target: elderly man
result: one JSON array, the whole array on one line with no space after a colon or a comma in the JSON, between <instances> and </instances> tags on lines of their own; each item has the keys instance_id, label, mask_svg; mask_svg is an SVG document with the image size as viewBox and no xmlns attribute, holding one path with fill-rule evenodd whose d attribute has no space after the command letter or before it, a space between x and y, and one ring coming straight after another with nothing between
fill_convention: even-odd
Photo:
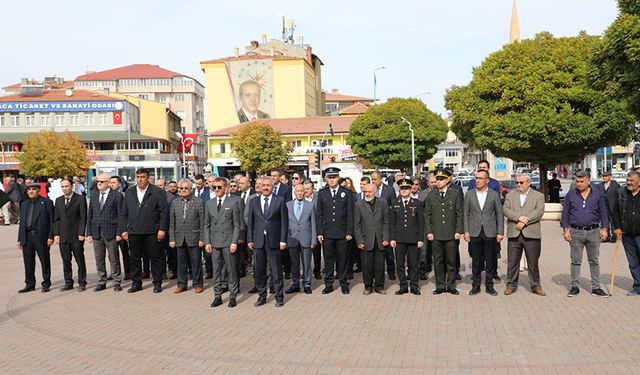
<instances>
[{"instance_id":1,"label":"elderly man","mask_svg":"<svg viewBox=\"0 0 640 375\"><path fill-rule=\"evenodd\" d=\"M258 119L270 118L268 114L258 109L261 102L261 88L259 84L252 80L247 80L242 83L239 88L239 98L241 107L237 113L240 123Z\"/></svg>"},{"instance_id":2,"label":"elderly man","mask_svg":"<svg viewBox=\"0 0 640 375\"><path fill-rule=\"evenodd\" d=\"M394 201L396 197L396 193L393 187L385 184L383 182L381 173L376 170L371 173L371 181L376 187L376 197L384 199L389 205ZM394 251L390 246L385 249L386 265L387 274L390 280L396 280L395 271L395 262Z\"/></svg>"},{"instance_id":3,"label":"elderly man","mask_svg":"<svg viewBox=\"0 0 640 375\"><path fill-rule=\"evenodd\" d=\"M354 228L355 240L358 248L362 253L363 280L365 287L363 293L367 296L374 291L380 294L386 294L384 287L384 275L385 247L389 246L389 208L387 202L383 199L378 199L375 194L377 189L375 185L369 184L363 187L364 198L355 203L354 208Z\"/></svg>"},{"instance_id":4,"label":"elderly man","mask_svg":"<svg viewBox=\"0 0 640 375\"><path fill-rule=\"evenodd\" d=\"M304 199L304 186L300 183L293 187L295 198L294 200L287 202L288 218L288 232L287 243L291 260L292 282L290 288L285 291L285 293L293 293L300 292L300 264L302 259L303 271L303 285L305 294L312 294L311 283L312 275L311 266L312 251L316 246L317 239L316 234L315 211L313 203Z\"/></svg>"},{"instance_id":5,"label":"elderly man","mask_svg":"<svg viewBox=\"0 0 640 375\"><path fill-rule=\"evenodd\" d=\"M123 266L125 274L123 280L131 280L130 259L128 241L124 240L121 236L117 236L118 243L122 257L122 261L120 262ZM122 190L121 178L118 175L109 177L109 188L123 197L124 193ZM150 273L150 271L148 268L143 271Z\"/></svg>"},{"instance_id":6,"label":"elderly man","mask_svg":"<svg viewBox=\"0 0 640 375\"><path fill-rule=\"evenodd\" d=\"M175 249L177 260L177 285L174 293L181 293L187 290L188 282L188 266L190 266L192 283L195 293L201 293L203 289L202 260L202 252L205 220L204 205L201 199L192 195L192 183L185 179L179 182L178 187L179 197L171 202L169 221L169 246Z\"/></svg>"},{"instance_id":7,"label":"elderly man","mask_svg":"<svg viewBox=\"0 0 640 375\"><path fill-rule=\"evenodd\" d=\"M507 220L508 253L507 286L504 295L512 295L517 289L519 276L520 262L524 250L526 256L531 287L532 292L539 296L544 296L545 294L540 285L540 278L538 264L541 251L541 226L539 221L543 216L545 203L543 194L531 188L531 181L528 174L519 174L516 178L517 188L506 195L503 207L503 213Z\"/></svg>"},{"instance_id":8,"label":"elderly man","mask_svg":"<svg viewBox=\"0 0 640 375\"><path fill-rule=\"evenodd\" d=\"M602 175L603 182L596 187L604 197L606 206L607 206L609 217L610 218L614 216L614 209L615 201L617 197L620 186L618 182L612 179L611 171L605 171ZM610 230L609 234L611 242L615 242L615 237L613 234L613 229L610 225L609 230ZM614 223L610 220L609 224L611 225Z\"/></svg>"},{"instance_id":9,"label":"elderly man","mask_svg":"<svg viewBox=\"0 0 640 375\"><path fill-rule=\"evenodd\" d=\"M590 175L585 171L578 171L575 176L576 188L569 191L565 198L560 226L563 228L564 238L570 245L571 255L571 288L567 296L574 297L580 293L580 270L584 249L586 249L591 276L592 295L606 298L610 296L600 288L599 244L608 238L608 231L609 225L608 212L604 198L600 190L590 188Z\"/></svg>"},{"instance_id":10,"label":"elderly man","mask_svg":"<svg viewBox=\"0 0 640 375\"><path fill-rule=\"evenodd\" d=\"M624 247L633 281L632 289L626 294L629 296L636 296L640 295L640 193L640 173L636 171L631 171L627 174L626 183L626 188L622 188L618 190L616 198L613 203L613 214L611 218L613 222L614 232L617 238L621 239Z\"/></svg>"}]
</instances>

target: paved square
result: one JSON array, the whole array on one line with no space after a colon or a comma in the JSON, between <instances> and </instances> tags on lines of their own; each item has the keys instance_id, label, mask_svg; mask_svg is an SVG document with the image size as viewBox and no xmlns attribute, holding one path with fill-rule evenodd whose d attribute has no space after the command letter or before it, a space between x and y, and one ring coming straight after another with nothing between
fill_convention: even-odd
<instances>
[{"instance_id":1,"label":"paved square","mask_svg":"<svg viewBox=\"0 0 640 375\"><path fill-rule=\"evenodd\" d=\"M243 278L237 308L227 309L228 293L222 306L214 309L209 307L213 297L210 280L206 280L204 293L197 295L191 290L179 295L172 294L175 280L164 282L164 293L153 295L149 282L145 282L145 290L132 295L108 289L99 293L92 292L96 279L92 245L86 244L89 289L82 293L76 291L58 292L63 283L61 262L57 245L51 248L53 289L46 295L37 291L18 296L17 290L23 287L23 265L21 252L15 248L17 226L0 227L0 304L0 374L45 374L68 373L115 374L203 373L256 374L528 374L575 374L634 373L640 363L638 344L640 340L640 297L624 296L632 283L624 251L620 246L614 297L605 300L591 296L586 256L582 269L582 293L576 298L566 298L569 281L569 247L562 239L557 222L544 222L543 227L543 247L540 265L542 285L548 296L538 297L529 292L527 274L522 272L518 292L511 296L503 296L504 282L497 284L498 298L482 294L472 297L466 295L471 286L466 245L461 246L464 268L460 296L432 296L433 276L422 287L423 295L394 296L398 282L387 282L388 295L362 295L363 285L358 273L352 283L352 294L321 295L321 282L314 280L314 294L286 295L285 307L276 309L271 295L266 306L254 308L255 295L247 295L253 279ZM614 244L602 244L600 258L603 289L608 290L613 260ZM506 277L506 241L498 273ZM39 263L36 272L38 285L41 280Z\"/></svg>"}]
</instances>

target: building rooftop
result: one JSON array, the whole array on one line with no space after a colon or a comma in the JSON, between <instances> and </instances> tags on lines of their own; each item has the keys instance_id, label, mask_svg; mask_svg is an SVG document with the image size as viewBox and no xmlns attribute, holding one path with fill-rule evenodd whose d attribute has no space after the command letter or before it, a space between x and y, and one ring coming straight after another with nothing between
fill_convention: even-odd
<instances>
[{"instance_id":1,"label":"building rooftop","mask_svg":"<svg viewBox=\"0 0 640 375\"><path fill-rule=\"evenodd\" d=\"M81 75L76 78L76 81L112 80L125 79L165 78L181 77L185 77L185 75L162 68L158 65L146 64L134 64L127 66Z\"/></svg>"},{"instance_id":2,"label":"building rooftop","mask_svg":"<svg viewBox=\"0 0 640 375\"><path fill-rule=\"evenodd\" d=\"M66 96L66 90L43 90L41 95L35 96L26 96L19 94L0 96L0 102L43 102L66 101L120 101L121 99L86 90L71 90L72 94L71 96Z\"/></svg>"},{"instance_id":3,"label":"building rooftop","mask_svg":"<svg viewBox=\"0 0 640 375\"><path fill-rule=\"evenodd\" d=\"M63 89L73 88L75 84L74 81L65 81L61 82L49 81L40 82L40 81L31 80L28 84L35 85L43 85L45 90L50 89L60 89L65 90ZM1 89L8 90L19 90L24 83L17 83L3 87Z\"/></svg>"},{"instance_id":4,"label":"building rooftop","mask_svg":"<svg viewBox=\"0 0 640 375\"><path fill-rule=\"evenodd\" d=\"M128 131L79 131L77 132L70 132L79 136L81 141L86 142L94 141L99 142L128 141ZM23 132L19 133L0 133L0 137L2 138L2 142L7 143L22 143L28 136L38 133L30 132ZM160 140L160 139L131 132L131 141L147 141Z\"/></svg>"},{"instance_id":5,"label":"building rooftop","mask_svg":"<svg viewBox=\"0 0 640 375\"><path fill-rule=\"evenodd\" d=\"M280 131L283 135L294 134L324 134L331 123L335 133L345 133L349 132L350 127L356 117L354 116L316 116L314 117L291 118L275 119L259 119L215 131L206 135L212 137L227 137L239 130L243 125L258 123L267 123L275 130Z\"/></svg>"},{"instance_id":6,"label":"building rooftop","mask_svg":"<svg viewBox=\"0 0 640 375\"><path fill-rule=\"evenodd\" d=\"M339 111L339 115L341 116L350 115L358 115L364 113L369 109L368 105L361 102L357 102Z\"/></svg>"},{"instance_id":7,"label":"building rooftop","mask_svg":"<svg viewBox=\"0 0 640 375\"><path fill-rule=\"evenodd\" d=\"M346 95L340 94L336 92L325 92L325 102L373 102L373 99L371 98L355 96Z\"/></svg>"},{"instance_id":8,"label":"building rooftop","mask_svg":"<svg viewBox=\"0 0 640 375\"><path fill-rule=\"evenodd\" d=\"M249 54L247 55L240 55L236 57L234 56L216 59L203 61L199 62L202 64L213 63L220 63L230 61L257 60L267 60L265 59L274 60L307 60L301 57L292 56L274 55L273 56L267 55Z\"/></svg>"}]
</instances>

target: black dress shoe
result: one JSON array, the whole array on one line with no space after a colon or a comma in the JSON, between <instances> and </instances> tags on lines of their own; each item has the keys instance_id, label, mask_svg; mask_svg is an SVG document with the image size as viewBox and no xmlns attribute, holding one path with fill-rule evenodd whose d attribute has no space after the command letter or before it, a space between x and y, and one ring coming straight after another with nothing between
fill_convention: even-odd
<instances>
[{"instance_id":1,"label":"black dress shoe","mask_svg":"<svg viewBox=\"0 0 640 375\"><path fill-rule=\"evenodd\" d=\"M114 290L114 291L118 292L122 291L123 288L122 287L120 284L115 284L113 288Z\"/></svg>"},{"instance_id":2,"label":"black dress shoe","mask_svg":"<svg viewBox=\"0 0 640 375\"><path fill-rule=\"evenodd\" d=\"M106 285L102 284L98 284L93 290L94 292L98 292L106 289Z\"/></svg>"},{"instance_id":3,"label":"black dress shoe","mask_svg":"<svg viewBox=\"0 0 640 375\"><path fill-rule=\"evenodd\" d=\"M46 293L50 291L50 286L42 286L41 288L41 292L44 293Z\"/></svg>"},{"instance_id":4,"label":"black dress shoe","mask_svg":"<svg viewBox=\"0 0 640 375\"><path fill-rule=\"evenodd\" d=\"M434 295L438 295L442 294L446 292L446 289L435 289L433 292Z\"/></svg>"},{"instance_id":5,"label":"black dress shoe","mask_svg":"<svg viewBox=\"0 0 640 375\"><path fill-rule=\"evenodd\" d=\"M78 291L81 292L86 290L86 284L80 284L78 287Z\"/></svg>"},{"instance_id":6,"label":"black dress shoe","mask_svg":"<svg viewBox=\"0 0 640 375\"><path fill-rule=\"evenodd\" d=\"M354 279L354 274L352 273L348 273L348 275L347 275L349 280Z\"/></svg>"},{"instance_id":7,"label":"black dress shoe","mask_svg":"<svg viewBox=\"0 0 640 375\"><path fill-rule=\"evenodd\" d=\"M73 284L67 284L63 286L60 290L61 292L64 291L68 291L73 289Z\"/></svg>"},{"instance_id":8,"label":"black dress shoe","mask_svg":"<svg viewBox=\"0 0 640 375\"><path fill-rule=\"evenodd\" d=\"M229 288L227 287L222 287L221 289L221 293L225 293L229 291Z\"/></svg>"},{"instance_id":9,"label":"black dress shoe","mask_svg":"<svg viewBox=\"0 0 640 375\"><path fill-rule=\"evenodd\" d=\"M255 301L254 307L259 307L265 304L266 304L266 297L260 296L256 302Z\"/></svg>"},{"instance_id":10,"label":"black dress shoe","mask_svg":"<svg viewBox=\"0 0 640 375\"><path fill-rule=\"evenodd\" d=\"M487 287L486 289L486 293L493 296L497 296L498 294L496 290L492 287Z\"/></svg>"},{"instance_id":11,"label":"black dress shoe","mask_svg":"<svg viewBox=\"0 0 640 375\"><path fill-rule=\"evenodd\" d=\"M140 291L144 290L143 289L141 285L138 285L134 284L126 291L129 293L134 293Z\"/></svg>"},{"instance_id":12,"label":"black dress shoe","mask_svg":"<svg viewBox=\"0 0 640 375\"><path fill-rule=\"evenodd\" d=\"M291 279L291 273L285 273L284 278L288 280Z\"/></svg>"},{"instance_id":13,"label":"black dress shoe","mask_svg":"<svg viewBox=\"0 0 640 375\"><path fill-rule=\"evenodd\" d=\"M322 279L322 275L319 273L314 273L314 278L318 280L321 280Z\"/></svg>"},{"instance_id":14,"label":"black dress shoe","mask_svg":"<svg viewBox=\"0 0 640 375\"><path fill-rule=\"evenodd\" d=\"M408 290L406 288L402 288L395 292L396 295L402 295L408 293Z\"/></svg>"},{"instance_id":15,"label":"black dress shoe","mask_svg":"<svg viewBox=\"0 0 640 375\"><path fill-rule=\"evenodd\" d=\"M388 276L389 280L396 280L396 278L395 274L389 274Z\"/></svg>"},{"instance_id":16,"label":"black dress shoe","mask_svg":"<svg viewBox=\"0 0 640 375\"><path fill-rule=\"evenodd\" d=\"M35 287L24 287L24 288L19 290L18 293L25 293L33 291L35 291Z\"/></svg>"},{"instance_id":17,"label":"black dress shoe","mask_svg":"<svg viewBox=\"0 0 640 375\"><path fill-rule=\"evenodd\" d=\"M327 286L322 290L322 294L328 294L334 291L334 290L333 286Z\"/></svg>"},{"instance_id":18,"label":"black dress shoe","mask_svg":"<svg viewBox=\"0 0 640 375\"><path fill-rule=\"evenodd\" d=\"M493 277L494 280L497 281L501 281L501 277L496 273Z\"/></svg>"},{"instance_id":19,"label":"black dress shoe","mask_svg":"<svg viewBox=\"0 0 640 375\"><path fill-rule=\"evenodd\" d=\"M258 292L258 290L256 286L252 287L248 292L250 294L254 294Z\"/></svg>"},{"instance_id":20,"label":"black dress shoe","mask_svg":"<svg viewBox=\"0 0 640 375\"><path fill-rule=\"evenodd\" d=\"M286 290L285 293L288 294L296 293L300 292L300 288L298 287L294 287L292 286Z\"/></svg>"},{"instance_id":21,"label":"black dress shoe","mask_svg":"<svg viewBox=\"0 0 640 375\"><path fill-rule=\"evenodd\" d=\"M470 296L479 294L480 292L480 288L478 287L473 287L469 292L469 294Z\"/></svg>"},{"instance_id":22,"label":"black dress shoe","mask_svg":"<svg viewBox=\"0 0 640 375\"><path fill-rule=\"evenodd\" d=\"M459 295L459 291L458 290L454 288L454 289L447 290L450 294L455 295Z\"/></svg>"},{"instance_id":23,"label":"black dress shoe","mask_svg":"<svg viewBox=\"0 0 640 375\"><path fill-rule=\"evenodd\" d=\"M282 300L277 300L275 304L276 307L282 307L284 305L284 301Z\"/></svg>"},{"instance_id":24,"label":"black dress shoe","mask_svg":"<svg viewBox=\"0 0 640 375\"><path fill-rule=\"evenodd\" d=\"M236 306L237 305L236 300L236 298L230 298L228 305L229 308L232 308Z\"/></svg>"},{"instance_id":25,"label":"black dress shoe","mask_svg":"<svg viewBox=\"0 0 640 375\"><path fill-rule=\"evenodd\" d=\"M411 292L412 294L417 295L421 295L421 294L420 290L416 289L412 289Z\"/></svg>"},{"instance_id":26,"label":"black dress shoe","mask_svg":"<svg viewBox=\"0 0 640 375\"><path fill-rule=\"evenodd\" d=\"M312 294L312 289L309 287L305 287L304 289L304 293L307 294Z\"/></svg>"},{"instance_id":27,"label":"black dress shoe","mask_svg":"<svg viewBox=\"0 0 640 375\"><path fill-rule=\"evenodd\" d=\"M424 280L423 281L427 280L427 274L425 273L420 273L420 280Z\"/></svg>"},{"instance_id":28,"label":"black dress shoe","mask_svg":"<svg viewBox=\"0 0 640 375\"><path fill-rule=\"evenodd\" d=\"M350 292L349 287L345 286L341 287L341 290L342 294L349 294Z\"/></svg>"},{"instance_id":29,"label":"black dress shoe","mask_svg":"<svg viewBox=\"0 0 640 375\"><path fill-rule=\"evenodd\" d=\"M222 298L220 296L216 296L213 301L211 305L211 307L216 307L221 305L222 303Z\"/></svg>"},{"instance_id":30,"label":"black dress shoe","mask_svg":"<svg viewBox=\"0 0 640 375\"><path fill-rule=\"evenodd\" d=\"M154 285L153 292L154 293L158 293L162 292L162 286L160 285Z\"/></svg>"}]
</instances>

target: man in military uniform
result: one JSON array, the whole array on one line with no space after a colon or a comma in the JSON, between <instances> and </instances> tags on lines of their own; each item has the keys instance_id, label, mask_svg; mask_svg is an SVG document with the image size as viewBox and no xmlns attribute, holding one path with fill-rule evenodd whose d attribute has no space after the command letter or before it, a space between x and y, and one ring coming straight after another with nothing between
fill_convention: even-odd
<instances>
[{"instance_id":1,"label":"man in military uniform","mask_svg":"<svg viewBox=\"0 0 640 375\"><path fill-rule=\"evenodd\" d=\"M400 195L395 201L391 203L389 224L390 230L390 240L391 247L395 249L397 272L400 286L399 290L395 292L396 296L408 293L406 269L406 259L408 259L408 263L411 293L416 295L420 295L418 280L419 249L423 247L424 243L424 219L423 206L420 201L411 197L412 191L412 180L405 178L398 182Z\"/></svg>"},{"instance_id":2,"label":"man in military uniform","mask_svg":"<svg viewBox=\"0 0 640 375\"><path fill-rule=\"evenodd\" d=\"M433 189L428 195L425 204L425 230L427 234L427 239L432 242L436 288L433 293L440 294L447 292L456 295L460 294L456 287L456 257L458 252L456 243L461 237L463 230L463 204L461 196L457 190L451 189L447 182L451 172L447 170L439 169L436 174L437 189Z\"/></svg>"},{"instance_id":3,"label":"man in military uniform","mask_svg":"<svg viewBox=\"0 0 640 375\"><path fill-rule=\"evenodd\" d=\"M333 292L334 272L334 264L337 269L341 288L343 294L349 294L349 286L347 276L347 242L353 238L354 228L353 214L354 206L353 192L339 185L339 176L340 168L330 167L325 170L327 186L318 191L316 213L317 237L319 242L323 247L323 255L325 262L324 276L325 280L325 287L321 293L326 294Z\"/></svg>"}]
</instances>

